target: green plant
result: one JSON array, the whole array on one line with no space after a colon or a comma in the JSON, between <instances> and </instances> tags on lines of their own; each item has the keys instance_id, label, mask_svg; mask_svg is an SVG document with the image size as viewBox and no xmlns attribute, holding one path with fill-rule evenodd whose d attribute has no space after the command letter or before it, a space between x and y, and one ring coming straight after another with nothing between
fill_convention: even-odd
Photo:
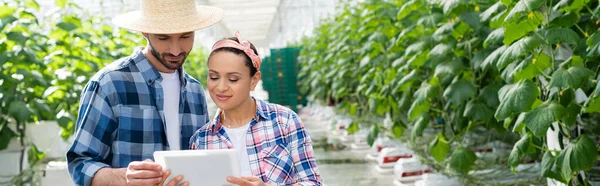
<instances>
[{"instance_id":1,"label":"green plant","mask_svg":"<svg viewBox=\"0 0 600 186\"><path fill-rule=\"evenodd\" d=\"M360 124L364 127L379 128L377 132L401 138L403 131L410 131L410 137L404 140L412 144L429 144L420 156L442 172L461 177L466 183L477 184L487 183L489 177L474 177L469 171L497 165L497 169L511 167L516 174L515 167L525 161L542 161L542 176L573 184L585 184L584 176L598 158L597 141L600 133L591 126L598 126L597 116L600 111L600 61L599 2L583 0L519 0L481 0L477 1L451 0L426 1L422 0L395 1L369 1L343 7L339 14L328 20L314 31L315 36L305 39L300 59L303 66L300 76L306 81L302 90L309 93L310 99L320 101L339 100L338 109L354 117L355 121L366 121L360 118L380 117L387 113L391 114L394 125L390 128L381 127L378 120ZM516 143L511 152L503 156L503 160L489 165L480 164L485 161L469 153L477 147L480 140L501 140L510 144ZM557 123L562 137L569 140L569 144L562 144L563 151L548 150L546 133L553 123ZM575 101L576 90L586 95L587 99L582 103ZM431 128L438 135L423 135L426 128ZM482 139L476 136L487 136Z\"/></svg>"}]
</instances>

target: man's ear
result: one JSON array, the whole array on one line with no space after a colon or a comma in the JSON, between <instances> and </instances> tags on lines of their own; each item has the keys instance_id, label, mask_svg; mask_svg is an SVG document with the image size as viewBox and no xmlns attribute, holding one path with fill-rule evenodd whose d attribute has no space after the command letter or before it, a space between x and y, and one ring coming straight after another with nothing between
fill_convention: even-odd
<instances>
[{"instance_id":1,"label":"man's ear","mask_svg":"<svg viewBox=\"0 0 600 186\"><path fill-rule=\"evenodd\" d=\"M149 41L149 34L147 33L142 32L142 34L147 41Z\"/></svg>"},{"instance_id":2,"label":"man's ear","mask_svg":"<svg viewBox=\"0 0 600 186\"><path fill-rule=\"evenodd\" d=\"M262 75L260 71L257 71L253 77L252 76L251 86L251 90L254 91L257 85L260 80Z\"/></svg>"}]
</instances>

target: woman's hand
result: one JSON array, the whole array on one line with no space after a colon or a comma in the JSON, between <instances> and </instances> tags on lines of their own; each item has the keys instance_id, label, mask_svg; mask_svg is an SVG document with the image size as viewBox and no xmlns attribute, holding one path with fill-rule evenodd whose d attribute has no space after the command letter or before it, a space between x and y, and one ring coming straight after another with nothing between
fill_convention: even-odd
<instances>
[{"instance_id":1,"label":"woman's hand","mask_svg":"<svg viewBox=\"0 0 600 186\"><path fill-rule=\"evenodd\" d=\"M174 186L179 185L177 184L183 180L183 176L181 175L178 176L170 180L165 186ZM172 173L170 172L172 171L168 170L163 174L162 181L157 185L159 186L163 186L166 180L169 176ZM189 182L184 182L184 183L179 186L189 186Z\"/></svg>"},{"instance_id":2,"label":"woman's hand","mask_svg":"<svg viewBox=\"0 0 600 186\"><path fill-rule=\"evenodd\" d=\"M269 186L269 184L264 183L260 178L255 176L249 177L248 177L243 176L239 178L235 177L227 177L227 181L233 184L240 186Z\"/></svg>"}]
</instances>

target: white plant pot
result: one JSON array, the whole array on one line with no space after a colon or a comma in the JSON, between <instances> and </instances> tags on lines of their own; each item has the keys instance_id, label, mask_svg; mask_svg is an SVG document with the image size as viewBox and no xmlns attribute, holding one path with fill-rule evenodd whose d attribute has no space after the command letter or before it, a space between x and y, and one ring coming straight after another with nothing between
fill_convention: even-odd
<instances>
[{"instance_id":1,"label":"white plant pot","mask_svg":"<svg viewBox=\"0 0 600 186\"><path fill-rule=\"evenodd\" d=\"M562 150L560 147L559 140L558 135L559 137L559 132L558 130L554 131L550 129L547 132L547 145L549 150ZM557 181L553 179L547 178L547 180L548 186L566 186L564 183ZM553 126L553 128L558 129L558 125L556 122L552 124ZM552 154L556 156L558 154ZM567 143L562 143L565 144Z\"/></svg>"},{"instance_id":2,"label":"white plant pot","mask_svg":"<svg viewBox=\"0 0 600 186\"><path fill-rule=\"evenodd\" d=\"M27 125L26 138L27 136L28 141L36 145L39 150L46 153L46 158L62 158L64 159L72 141L72 137L67 141L63 140L60 135L62 130L59 126L56 121L42 121L35 123L31 123Z\"/></svg>"},{"instance_id":3,"label":"white plant pot","mask_svg":"<svg viewBox=\"0 0 600 186\"><path fill-rule=\"evenodd\" d=\"M0 182L6 182L11 180L15 176L19 174L19 163L21 156L21 150L22 148L19 141L15 138L11 140L11 141L6 149L0 151L0 165L1 163L0 170ZM23 169L29 167L27 160L27 154L25 154L23 161Z\"/></svg>"}]
</instances>

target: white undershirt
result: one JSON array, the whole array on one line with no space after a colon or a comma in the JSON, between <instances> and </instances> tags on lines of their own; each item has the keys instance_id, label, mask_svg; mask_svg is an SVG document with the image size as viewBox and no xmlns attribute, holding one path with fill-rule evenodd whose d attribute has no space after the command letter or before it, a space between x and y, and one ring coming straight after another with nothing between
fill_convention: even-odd
<instances>
[{"instance_id":1,"label":"white undershirt","mask_svg":"<svg viewBox=\"0 0 600 186\"><path fill-rule=\"evenodd\" d=\"M238 128L232 128L232 129L225 127L223 127L233 146L237 153L240 166L240 170L241 176L252 176L252 173L249 162L249 158L247 150L246 135L249 128L250 124L247 124L243 126Z\"/></svg>"},{"instance_id":2,"label":"white undershirt","mask_svg":"<svg viewBox=\"0 0 600 186\"><path fill-rule=\"evenodd\" d=\"M162 84L164 99L164 106L163 108L166 125L166 134L169 145L171 150L180 150L180 137L179 110L180 88L180 81L178 72L177 71L174 73L164 73L160 72L162 79L161 86Z\"/></svg>"}]
</instances>

